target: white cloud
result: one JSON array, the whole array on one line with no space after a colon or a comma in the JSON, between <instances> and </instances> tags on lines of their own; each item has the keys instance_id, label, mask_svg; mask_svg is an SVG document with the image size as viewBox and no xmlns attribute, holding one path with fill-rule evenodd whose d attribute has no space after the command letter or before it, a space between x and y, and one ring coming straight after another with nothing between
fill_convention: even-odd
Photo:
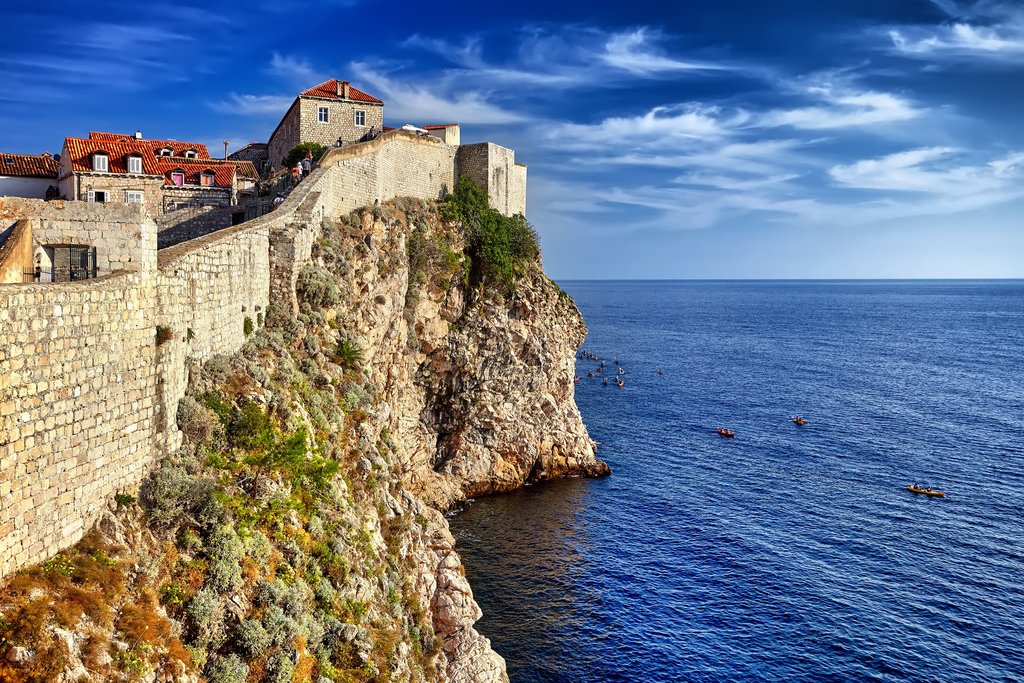
<instances>
[{"instance_id":1,"label":"white cloud","mask_svg":"<svg viewBox=\"0 0 1024 683\"><path fill-rule=\"evenodd\" d=\"M299 89L309 88L328 79L326 75L313 68L308 61L293 55L284 55L274 52L267 70L270 74L283 79L291 85Z\"/></svg>"},{"instance_id":2,"label":"white cloud","mask_svg":"<svg viewBox=\"0 0 1024 683\"><path fill-rule=\"evenodd\" d=\"M494 101L489 91L465 89L461 90L449 83L420 77L402 80L376 70L365 63L355 61L352 65L353 75L373 88L386 103L385 112L388 120L426 123L438 121L468 124L504 124L518 122L526 119L523 115Z\"/></svg>"},{"instance_id":3,"label":"white cloud","mask_svg":"<svg viewBox=\"0 0 1024 683\"><path fill-rule=\"evenodd\" d=\"M276 114L282 117L295 98L294 96L260 95L231 93L227 98L210 104L212 108L223 113L243 115L259 115Z\"/></svg>"},{"instance_id":4,"label":"white cloud","mask_svg":"<svg viewBox=\"0 0 1024 683\"><path fill-rule=\"evenodd\" d=\"M1024 52L1024 7L1017 3L979 2L962 7L948 0L931 0L955 21L934 25L893 26L887 30L888 48L891 52L911 58L936 60L949 59L967 59L1005 60L1019 58Z\"/></svg>"},{"instance_id":5,"label":"white cloud","mask_svg":"<svg viewBox=\"0 0 1024 683\"><path fill-rule=\"evenodd\" d=\"M656 42L648 28L642 27L631 31L613 34L606 40L604 54L600 56L605 63L615 68L639 75L652 75L664 72L673 72L703 70L720 70L728 67L700 61L681 60L664 55L656 46Z\"/></svg>"},{"instance_id":6,"label":"white cloud","mask_svg":"<svg viewBox=\"0 0 1024 683\"><path fill-rule=\"evenodd\" d=\"M956 158L961 155L957 149L943 147L933 147L908 150L874 159L861 160L851 164L836 165L828 171L834 181L846 187L894 192L911 192L953 197L962 197L1009 190L1016 183L1016 165L1024 159L1024 155L1017 154L980 165L956 163Z\"/></svg>"},{"instance_id":7,"label":"white cloud","mask_svg":"<svg viewBox=\"0 0 1024 683\"><path fill-rule=\"evenodd\" d=\"M807 130L824 130L884 124L905 121L920 117L926 111L916 107L906 98L891 93L867 90L858 90L845 86L834 86L828 83L807 88L805 93L819 101L813 105L765 112L758 119L759 125L767 127L785 126Z\"/></svg>"},{"instance_id":8,"label":"white cloud","mask_svg":"<svg viewBox=\"0 0 1024 683\"><path fill-rule=\"evenodd\" d=\"M427 51L442 57L453 65L444 75L478 87L484 84L497 85L525 85L553 89L600 87L635 84L637 78L660 79L688 72L706 72L738 69L735 65L669 55L659 44L665 41L663 36L645 26L619 32L609 32L594 28L567 26L558 31L535 27L527 28L519 32L519 42L513 58L501 63L486 58L484 42L480 36L471 36L457 42L415 34L404 41L404 46Z\"/></svg>"},{"instance_id":9,"label":"white cloud","mask_svg":"<svg viewBox=\"0 0 1024 683\"><path fill-rule=\"evenodd\" d=\"M698 104L681 105L656 107L640 115L625 117L610 117L594 124L566 123L557 124L548 128L545 135L557 146L564 148L602 150L655 146L662 150L709 138L716 138L728 134L732 128L746 119L746 115L738 114L724 119L717 108Z\"/></svg>"}]
</instances>

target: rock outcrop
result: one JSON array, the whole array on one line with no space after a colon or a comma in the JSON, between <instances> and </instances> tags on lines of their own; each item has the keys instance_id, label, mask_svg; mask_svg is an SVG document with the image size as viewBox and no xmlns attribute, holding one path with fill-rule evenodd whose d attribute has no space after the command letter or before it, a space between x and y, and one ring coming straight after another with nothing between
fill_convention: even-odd
<instances>
[{"instance_id":1,"label":"rock outcrop","mask_svg":"<svg viewBox=\"0 0 1024 683\"><path fill-rule=\"evenodd\" d=\"M573 400L574 354L587 331L575 304L530 260L501 261L507 280L481 275L487 255L472 246L465 225L443 219L435 203L401 200L343 217L326 218L309 265L297 279L301 315L280 326L256 331L241 353L193 369L188 395L177 409L185 444L161 463L138 497L121 496L79 545L13 577L0 594L0 680L100 680L241 683L245 681L441 681L483 683L507 681L504 662L473 625L481 616L442 512L471 496L507 491L552 477L607 474Z\"/></svg>"},{"instance_id":2,"label":"rock outcrop","mask_svg":"<svg viewBox=\"0 0 1024 683\"><path fill-rule=\"evenodd\" d=\"M574 357L586 334L586 326L573 301L534 264L516 280L514 293L507 297L488 296L487 291L471 289L459 270L425 259L418 274L409 259L410 239L464 257L464 235L421 205L407 201L384 211L362 213L358 223L326 225L322 243L331 249L314 249L317 265L339 277L347 297L335 311L365 353L369 380L379 387L391 413L387 425L398 441L409 488L441 510L472 496L510 491L529 483L566 476L608 474L607 465L596 459L594 442L590 439L574 400ZM339 253L358 254L349 268L336 260Z\"/></svg>"}]
</instances>

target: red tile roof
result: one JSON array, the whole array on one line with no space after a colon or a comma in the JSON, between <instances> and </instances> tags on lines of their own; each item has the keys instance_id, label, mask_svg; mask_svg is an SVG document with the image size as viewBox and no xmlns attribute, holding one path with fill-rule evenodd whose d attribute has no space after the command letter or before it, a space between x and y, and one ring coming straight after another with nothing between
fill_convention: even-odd
<instances>
[{"instance_id":1,"label":"red tile roof","mask_svg":"<svg viewBox=\"0 0 1024 683\"><path fill-rule=\"evenodd\" d=\"M186 150L196 151L196 158L209 159L210 157L207 146L201 143L171 140L136 139L134 135L91 131L88 136L90 140L125 142L133 141L143 143L150 147L155 153L164 148L171 148L173 156L182 156Z\"/></svg>"},{"instance_id":2,"label":"red tile roof","mask_svg":"<svg viewBox=\"0 0 1024 683\"><path fill-rule=\"evenodd\" d=\"M90 131L89 135L89 139L94 140L98 140L119 141L128 138L134 139L134 136L130 134L113 133Z\"/></svg>"},{"instance_id":3,"label":"red tile roof","mask_svg":"<svg viewBox=\"0 0 1024 683\"><path fill-rule=\"evenodd\" d=\"M185 151L191 150L196 152L199 159L209 159L210 156L206 145L200 143L169 140L144 140L143 142L149 143L155 153L162 148L170 148L172 151L172 156L183 156Z\"/></svg>"},{"instance_id":4,"label":"red tile roof","mask_svg":"<svg viewBox=\"0 0 1024 683\"><path fill-rule=\"evenodd\" d=\"M147 175L160 175L154 154L147 141L140 141L133 138L127 138L121 141L115 141L104 139L84 139L67 137L64 144L64 154L70 159L72 171L92 172L92 155L97 152L104 152L109 156L108 167L110 173L128 174L126 157L132 154L142 156L143 173Z\"/></svg>"},{"instance_id":5,"label":"red tile roof","mask_svg":"<svg viewBox=\"0 0 1024 683\"><path fill-rule=\"evenodd\" d=\"M220 165L229 165L235 167L238 177L256 180L258 180L260 176L253 162L246 160L224 159L203 159L169 156L156 156L158 164L163 168L171 164L181 166L182 164L215 166Z\"/></svg>"},{"instance_id":6,"label":"red tile roof","mask_svg":"<svg viewBox=\"0 0 1024 683\"><path fill-rule=\"evenodd\" d=\"M309 96L333 99L340 99L338 93L339 79L331 79L325 82L301 92L299 96ZM384 105L383 101L349 85L349 100ZM343 86L349 82L346 81L341 83Z\"/></svg>"},{"instance_id":7,"label":"red tile roof","mask_svg":"<svg viewBox=\"0 0 1024 683\"><path fill-rule=\"evenodd\" d=\"M29 155L5 153L0 153L0 176L17 176L34 177L57 178L60 163L51 158L38 155Z\"/></svg>"},{"instance_id":8,"label":"red tile roof","mask_svg":"<svg viewBox=\"0 0 1024 683\"><path fill-rule=\"evenodd\" d=\"M185 185L201 185L200 176L204 171L214 171L214 185L218 187L227 188L231 187L235 171L235 164L195 163L196 160L188 160L194 163L184 163L179 159L165 161L162 157L158 163L160 171L164 176L164 185L173 185L171 174L179 169L185 173Z\"/></svg>"}]
</instances>

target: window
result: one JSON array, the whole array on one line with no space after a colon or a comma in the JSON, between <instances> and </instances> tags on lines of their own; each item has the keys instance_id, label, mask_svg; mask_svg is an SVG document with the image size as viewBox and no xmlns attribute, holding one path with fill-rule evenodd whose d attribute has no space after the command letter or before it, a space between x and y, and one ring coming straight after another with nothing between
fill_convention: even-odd
<instances>
[{"instance_id":1,"label":"window","mask_svg":"<svg viewBox=\"0 0 1024 683\"><path fill-rule=\"evenodd\" d=\"M197 155L196 151L189 149L184 152L183 156L186 158L195 158L198 156Z\"/></svg>"},{"instance_id":2,"label":"window","mask_svg":"<svg viewBox=\"0 0 1024 683\"><path fill-rule=\"evenodd\" d=\"M329 122L329 107L318 107L318 122L325 123Z\"/></svg>"},{"instance_id":3,"label":"window","mask_svg":"<svg viewBox=\"0 0 1024 683\"><path fill-rule=\"evenodd\" d=\"M172 149L168 148L161 148L158 152L159 157L160 156L171 156L173 151Z\"/></svg>"},{"instance_id":4,"label":"window","mask_svg":"<svg viewBox=\"0 0 1024 683\"><path fill-rule=\"evenodd\" d=\"M89 190L87 193L87 201L97 203L105 203L107 200L107 191Z\"/></svg>"},{"instance_id":5,"label":"window","mask_svg":"<svg viewBox=\"0 0 1024 683\"><path fill-rule=\"evenodd\" d=\"M365 127L365 111L361 110L354 111L354 122L355 126Z\"/></svg>"},{"instance_id":6,"label":"window","mask_svg":"<svg viewBox=\"0 0 1024 683\"><path fill-rule=\"evenodd\" d=\"M142 174L142 158L138 156L129 156L127 159L127 168L129 173L138 174Z\"/></svg>"},{"instance_id":7,"label":"window","mask_svg":"<svg viewBox=\"0 0 1024 683\"><path fill-rule=\"evenodd\" d=\"M178 170L171 173L171 180L173 185L180 186L184 185L184 171Z\"/></svg>"},{"instance_id":8,"label":"window","mask_svg":"<svg viewBox=\"0 0 1024 683\"><path fill-rule=\"evenodd\" d=\"M129 204L139 204L143 203L143 191L126 190L125 195L125 202Z\"/></svg>"},{"instance_id":9,"label":"window","mask_svg":"<svg viewBox=\"0 0 1024 683\"><path fill-rule=\"evenodd\" d=\"M200 182L202 186L213 186L214 175L213 173L205 172L200 175Z\"/></svg>"},{"instance_id":10,"label":"window","mask_svg":"<svg viewBox=\"0 0 1024 683\"><path fill-rule=\"evenodd\" d=\"M97 153L93 155L93 162L92 167L93 171L102 172L108 172L108 156L104 153Z\"/></svg>"}]
</instances>

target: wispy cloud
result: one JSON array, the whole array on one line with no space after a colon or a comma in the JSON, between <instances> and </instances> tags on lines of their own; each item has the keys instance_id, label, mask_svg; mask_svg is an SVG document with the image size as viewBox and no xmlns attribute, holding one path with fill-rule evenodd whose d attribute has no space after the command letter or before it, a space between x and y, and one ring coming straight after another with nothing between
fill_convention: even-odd
<instances>
[{"instance_id":1,"label":"wispy cloud","mask_svg":"<svg viewBox=\"0 0 1024 683\"><path fill-rule=\"evenodd\" d=\"M832 179L844 187L895 192L909 192L948 196L964 196L1007 191L1019 181L1017 166L1024 158L1020 153L981 164L957 163L957 158L963 155L961 150L944 147L932 147L908 150L873 159L861 160L851 164L836 165L828 171Z\"/></svg>"},{"instance_id":2,"label":"wispy cloud","mask_svg":"<svg viewBox=\"0 0 1024 683\"><path fill-rule=\"evenodd\" d=\"M468 124L504 124L522 121L525 117L515 111L495 102L490 91L459 88L450 82L429 82L419 78L401 80L366 63L354 62L351 66L353 76L373 88L386 103L386 114L390 120L404 120L421 122L438 121L457 121Z\"/></svg>"},{"instance_id":3,"label":"wispy cloud","mask_svg":"<svg viewBox=\"0 0 1024 683\"><path fill-rule=\"evenodd\" d=\"M476 35L454 41L415 34L404 42L405 47L428 51L441 57L451 65L445 75L473 83L489 82L493 85L528 85L541 87L581 89L635 84L636 79L663 79L681 76L689 72L694 74L721 71L741 71L744 67L722 61L674 56L665 49L666 36L646 26L610 32L593 27L566 26L556 29L534 26L521 30L517 36L517 46L513 57L500 61L486 58L483 36Z\"/></svg>"},{"instance_id":4,"label":"wispy cloud","mask_svg":"<svg viewBox=\"0 0 1024 683\"><path fill-rule=\"evenodd\" d=\"M659 36L646 27L642 27L630 31L613 34L607 39L601 59L611 67L639 75L650 75L685 71L722 70L730 68L723 64L694 60L683 60L668 56L658 47Z\"/></svg>"},{"instance_id":5,"label":"wispy cloud","mask_svg":"<svg viewBox=\"0 0 1024 683\"><path fill-rule=\"evenodd\" d=\"M950 17L942 24L928 25L893 26L887 29L888 49L895 54L916 59L941 60L971 59L1004 60L1019 58L1024 52L1024 8L1017 3L979 2L962 6L948 0L932 1Z\"/></svg>"},{"instance_id":6,"label":"wispy cloud","mask_svg":"<svg viewBox=\"0 0 1024 683\"><path fill-rule=\"evenodd\" d=\"M765 127L786 126L799 129L818 131L892 123L918 118L924 113L924 109L916 107L907 99L897 94L870 90L860 90L824 84L807 89L807 95L819 101L809 106L771 110L764 113L758 118L758 124Z\"/></svg>"},{"instance_id":7,"label":"wispy cloud","mask_svg":"<svg viewBox=\"0 0 1024 683\"><path fill-rule=\"evenodd\" d=\"M257 95L232 93L222 100L211 102L210 105L213 109L222 113L247 116L260 116L272 114L283 116L294 99L294 96L276 95Z\"/></svg>"},{"instance_id":8,"label":"wispy cloud","mask_svg":"<svg viewBox=\"0 0 1024 683\"><path fill-rule=\"evenodd\" d=\"M308 60L294 55L284 55L274 52L267 70L269 74L288 83L293 87L305 89L328 79L326 75L318 70L313 68Z\"/></svg>"}]
</instances>

